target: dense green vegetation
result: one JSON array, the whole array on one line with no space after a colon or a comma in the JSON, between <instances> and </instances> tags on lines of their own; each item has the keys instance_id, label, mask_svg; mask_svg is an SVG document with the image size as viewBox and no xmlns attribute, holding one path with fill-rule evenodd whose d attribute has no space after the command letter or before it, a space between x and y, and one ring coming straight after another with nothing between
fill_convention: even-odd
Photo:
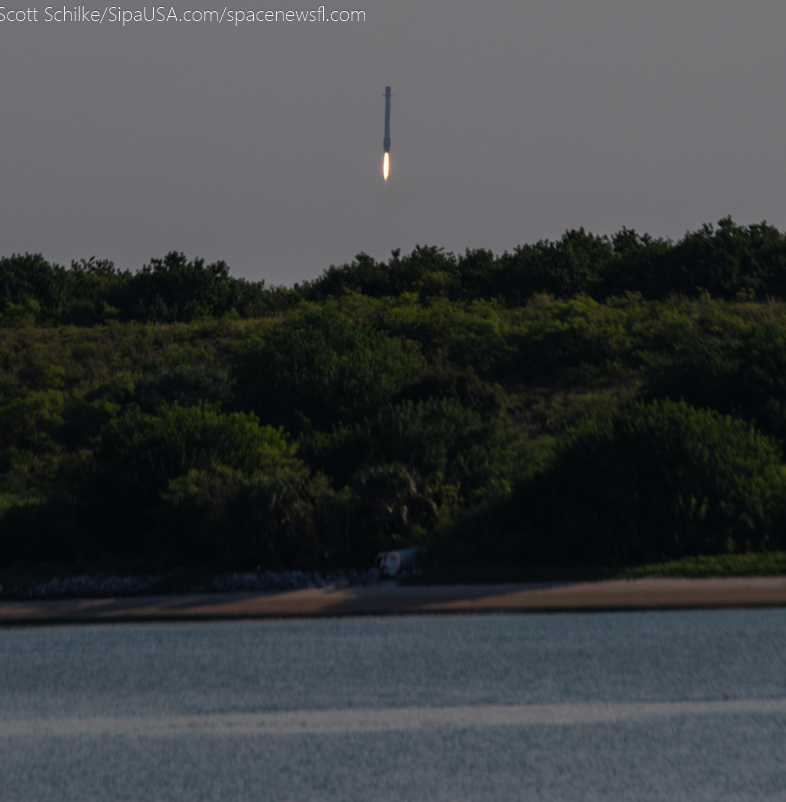
<instances>
[{"instance_id":1,"label":"dense green vegetation","mask_svg":"<svg viewBox=\"0 0 786 802\"><path fill-rule=\"evenodd\" d=\"M172 253L133 274L93 259L62 268L34 254L0 259L0 571L46 564L66 570L161 570L175 567L323 569L367 565L379 548L426 543L433 570L454 572L463 566L504 565L512 571L565 570L696 560L701 554L719 560L786 549L786 235L765 224L745 228L727 219L671 243L624 230L609 239L576 231L498 256L480 250L457 256L426 247L379 264L365 255L310 282L285 289L233 279L226 266Z\"/></svg>"}]
</instances>

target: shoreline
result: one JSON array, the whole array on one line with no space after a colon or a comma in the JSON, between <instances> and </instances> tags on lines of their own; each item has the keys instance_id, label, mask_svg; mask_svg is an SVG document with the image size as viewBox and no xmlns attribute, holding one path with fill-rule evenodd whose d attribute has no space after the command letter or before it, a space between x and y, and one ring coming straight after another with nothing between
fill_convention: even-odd
<instances>
[{"instance_id":1,"label":"shoreline","mask_svg":"<svg viewBox=\"0 0 786 802\"><path fill-rule=\"evenodd\" d=\"M6 601L0 602L0 627L116 623L136 623L307 618L379 615L593 612L768 607L786 606L786 576L767 577L614 579L601 581L524 583L496 585L399 586L393 583L336 589L332 587L282 591L216 593L193 593L176 596L141 596L137 597Z\"/></svg>"}]
</instances>

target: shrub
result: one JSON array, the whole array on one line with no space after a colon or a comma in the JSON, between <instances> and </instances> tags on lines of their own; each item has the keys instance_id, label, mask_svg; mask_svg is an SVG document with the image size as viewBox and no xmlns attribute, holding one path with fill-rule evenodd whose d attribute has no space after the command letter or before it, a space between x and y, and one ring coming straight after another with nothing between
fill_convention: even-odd
<instances>
[{"instance_id":1,"label":"shrub","mask_svg":"<svg viewBox=\"0 0 786 802\"><path fill-rule=\"evenodd\" d=\"M710 410L697 410L684 403L667 400L650 404L636 404L604 423L589 422L559 443L550 466L522 485L508 501L498 506L493 514L454 534L453 551L544 564L621 564L679 558L683 556L775 548L783 543L782 529L786 507L786 471L774 442L746 423Z\"/></svg>"},{"instance_id":2,"label":"shrub","mask_svg":"<svg viewBox=\"0 0 786 802\"><path fill-rule=\"evenodd\" d=\"M732 342L697 338L690 339L680 348L677 360L660 371L653 380L649 391L650 397L683 400L695 407L709 407L754 423L759 429L782 440L786 439L786 328L776 323L769 323L744 330L740 339Z\"/></svg>"},{"instance_id":3,"label":"shrub","mask_svg":"<svg viewBox=\"0 0 786 802\"><path fill-rule=\"evenodd\" d=\"M166 504L161 516L170 535L170 547L174 562L183 561L183 555L199 563L210 562L228 567L248 569L258 565L268 569L314 566L331 556L321 545L314 508L326 489L324 483L311 481L304 466L290 462L248 475L221 465L201 470L192 469L185 475L171 481L162 498Z\"/></svg>"},{"instance_id":4,"label":"shrub","mask_svg":"<svg viewBox=\"0 0 786 802\"><path fill-rule=\"evenodd\" d=\"M493 500L507 495L520 466L522 451L521 436L504 417L485 420L479 412L463 407L457 400L433 398L419 403L408 401L384 407L363 423L352 426L335 427L330 434L316 432L301 438L302 450L309 461L333 478L335 486L349 485L353 493L353 525L371 538L391 539L417 540L434 533L464 511L479 508Z\"/></svg>"},{"instance_id":5,"label":"shrub","mask_svg":"<svg viewBox=\"0 0 786 802\"><path fill-rule=\"evenodd\" d=\"M239 356L234 378L239 402L245 408L254 409L263 421L293 429L306 427L327 428L334 423L362 419L386 403L407 384L417 381L425 371L425 361L419 352L416 344L383 334L360 312L342 309L335 301L327 301L321 306L306 304L295 314L266 334L264 342L247 347Z\"/></svg>"},{"instance_id":6,"label":"shrub","mask_svg":"<svg viewBox=\"0 0 786 802\"><path fill-rule=\"evenodd\" d=\"M164 406L154 415L145 414L136 408L106 425L102 431L96 453L94 474L86 491L86 512L94 531L104 532L112 548L124 548L124 538L131 538L126 545L135 548L150 540L157 527L156 521L166 500L164 493L173 491L172 482L196 472L212 472L223 468L244 476L269 475L285 470L302 471L302 465L281 431L261 424L254 415L241 413L223 414L209 404L201 403L191 407ZM107 521L115 521L115 526L107 532Z\"/></svg>"},{"instance_id":7,"label":"shrub","mask_svg":"<svg viewBox=\"0 0 786 802\"><path fill-rule=\"evenodd\" d=\"M181 367L158 374L141 376L136 380L134 390L139 403L143 410L150 412L163 405L177 403L183 406L192 405L201 401L213 403L227 402L231 396L225 375L218 370L201 367Z\"/></svg>"}]
</instances>

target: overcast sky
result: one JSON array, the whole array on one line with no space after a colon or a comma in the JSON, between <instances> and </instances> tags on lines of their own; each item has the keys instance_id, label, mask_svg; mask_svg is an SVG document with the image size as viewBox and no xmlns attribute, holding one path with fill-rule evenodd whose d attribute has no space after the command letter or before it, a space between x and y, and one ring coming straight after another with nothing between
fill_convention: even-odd
<instances>
[{"instance_id":1,"label":"overcast sky","mask_svg":"<svg viewBox=\"0 0 786 802\"><path fill-rule=\"evenodd\" d=\"M340 0L326 10L363 9L364 23L135 23L45 23L45 4L0 0L9 9L38 8L38 22L0 22L0 255L29 251L61 263L93 255L132 269L171 250L229 262L234 275L280 284L316 277L326 266L350 261L360 250L386 260L391 250L429 243L454 251L482 247L498 252L582 226L596 233L612 233L624 226L672 238L729 214L742 223L766 221L786 229L786 4L781 0L395 0ZM310 9L318 6L291 0L278 2L176 0L176 13L197 9ZM391 177L386 186L381 177L385 85L392 86ZM144 8L124 0L123 11Z\"/></svg>"}]
</instances>

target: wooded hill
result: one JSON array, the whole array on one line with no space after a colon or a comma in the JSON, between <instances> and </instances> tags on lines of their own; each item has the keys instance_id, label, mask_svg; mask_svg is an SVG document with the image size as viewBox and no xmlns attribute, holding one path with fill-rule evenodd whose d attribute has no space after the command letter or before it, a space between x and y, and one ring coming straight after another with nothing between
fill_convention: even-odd
<instances>
[{"instance_id":1,"label":"wooded hill","mask_svg":"<svg viewBox=\"0 0 786 802\"><path fill-rule=\"evenodd\" d=\"M786 235L765 224L746 227L724 220L671 243L624 230L607 239L576 231L498 256L478 250L459 256L424 247L381 264L364 255L309 282L286 289L233 279L227 267L172 253L133 274L93 259L64 268L29 255L0 259L0 568L48 563L70 570L155 570L196 564L217 570L288 567L318 569L367 565L378 549L411 544L429 545L441 564L620 565L698 555L786 548Z\"/></svg>"}]
</instances>

